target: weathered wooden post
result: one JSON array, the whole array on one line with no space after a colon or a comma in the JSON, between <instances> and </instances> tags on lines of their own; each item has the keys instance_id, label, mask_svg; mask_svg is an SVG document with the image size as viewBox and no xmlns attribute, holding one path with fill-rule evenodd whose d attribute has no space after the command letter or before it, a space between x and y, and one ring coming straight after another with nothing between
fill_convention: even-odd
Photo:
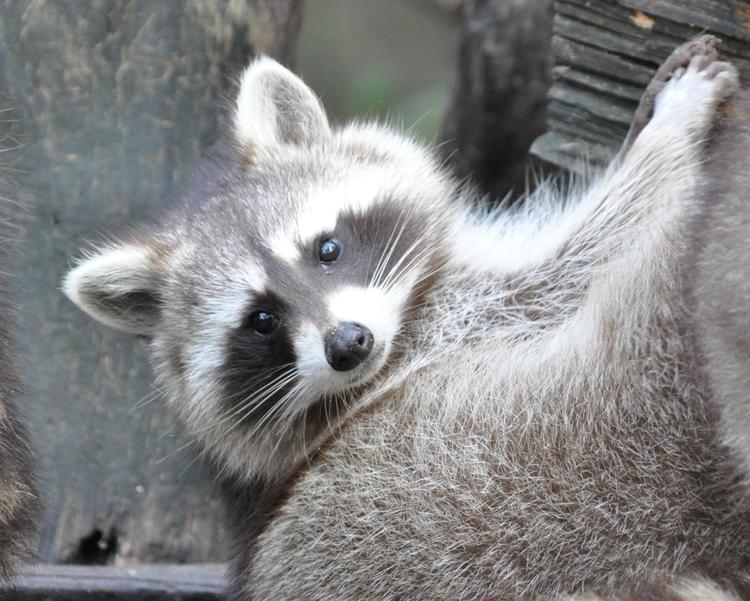
<instances>
[{"instance_id":1,"label":"weathered wooden post","mask_svg":"<svg viewBox=\"0 0 750 601\"><path fill-rule=\"evenodd\" d=\"M16 217L23 230L23 268L19 274L27 391L24 406L31 415L47 511L39 549L42 561L80 563L187 562L220 561L224 555L219 503L212 492L211 479L190 448L176 452L185 443L160 401L148 402L154 394L144 356L136 342L89 321L59 293L60 278L83 243L152 215L165 198L178 191L188 170L216 138L222 98L236 74L254 54L267 53L287 63L291 59L301 11L301 0L250 0L231 2L116 0L108 2L70 0L26 2L4 0L0 6L0 85L12 95L23 121L24 210Z\"/></svg>"}]
</instances>

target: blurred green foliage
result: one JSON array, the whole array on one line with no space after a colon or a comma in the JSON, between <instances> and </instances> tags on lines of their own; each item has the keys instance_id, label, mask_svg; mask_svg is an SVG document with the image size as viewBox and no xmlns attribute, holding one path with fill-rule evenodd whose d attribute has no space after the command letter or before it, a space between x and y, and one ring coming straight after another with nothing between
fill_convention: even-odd
<instances>
[{"instance_id":1,"label":"blurred green foliage","mask_svg":"<svg viewBox=\"0 0 750 601\"><path fill-rule=\"evenodd\" d=\"M424 1L394 0L307 0L301 35L299 39L296 68L321 97L332 119L339 122L355 118L383 118L409 129L418 136L428 140L437 139L452 91L458 39L458 21L455 14Z\"/></svg>"}]
</instances>

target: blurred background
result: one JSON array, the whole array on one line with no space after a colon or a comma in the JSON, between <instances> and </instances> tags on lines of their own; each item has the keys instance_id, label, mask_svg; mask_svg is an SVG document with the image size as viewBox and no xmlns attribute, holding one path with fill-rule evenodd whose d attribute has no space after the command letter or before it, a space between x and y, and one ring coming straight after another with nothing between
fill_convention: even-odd
<instances>
[{"instance_id":1,"label":"blurred background","mask_svg":"<svg viewBox=\"0 0 750 601\"><path fill-rule=\"evenodd\" d=\"M404 125L423 138L432 141L439 137L455 82L460 28L460 0L311 0L305 6L300 34L297 45L296 69L321 97L333 120L344 121L356 117L372 117L387 118Z\"/></svg>"}]
</instances>

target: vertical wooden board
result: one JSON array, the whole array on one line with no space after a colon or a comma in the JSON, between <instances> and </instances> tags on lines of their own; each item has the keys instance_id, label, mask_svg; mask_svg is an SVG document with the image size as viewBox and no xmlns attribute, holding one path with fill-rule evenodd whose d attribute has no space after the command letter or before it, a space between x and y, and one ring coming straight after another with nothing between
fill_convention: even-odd
<instances>
[{"instance_id":1,"label":"vertical wooden board","mask_svg":"<svg viewBox=\"0 0 750 601\"><path fill-rule=\"evenodd\" d=\"M191 448L176 452L186 441L160 399L145 403L154 390L141 342L99 326L79 312L59 291L61 278L82 246L155 214L164 200L178 192L194 163L215 139L223 100L232 84L231 77L256 53L267 53L288 62L299 23L300 0L253 0L230 2L118 0L42 0L31 2L4 0L0 6L0 82L15 98L24 120L24 202L30 207L17 216L23 230L24 263L20 272L22 337L25 348L26 409L31 415L47 511L41 538L41 557L46 561L118 562L215 561L224 558L219 504L208 473Z\"/></svg>"}]
</instances>

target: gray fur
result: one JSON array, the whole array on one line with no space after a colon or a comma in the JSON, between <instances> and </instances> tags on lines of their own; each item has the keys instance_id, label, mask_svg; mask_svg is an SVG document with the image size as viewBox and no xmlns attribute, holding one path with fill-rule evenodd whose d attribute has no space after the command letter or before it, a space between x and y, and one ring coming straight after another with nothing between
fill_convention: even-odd
<instances>
[{"instance_id":1,"label":"gray fur","mask_svg":"<svg viewBox=\"0 0 750 601\"><path fill-rule=\"evenodd\" d=\"M702 208L700 143L705 137L717 102L691 88L685 99L657 97L657 117L644 128L621 163L608 171L587 193L593 201L582 220L544 260L492 280L455 273L440 283L423 315L445 327L439 316L462 316L454 331L440 331L440 344L453 339L460 346L410 369L382 398L377 409L353 418L296 480L245 557L238 599L531 599L586 592L582 597L685 599L748 598L749 516L732 494L732 461L716 437L717 425L707 402L704 374L686 313L684 259L692 221ZM697 47L702 67L715 72L715 55L705 38ZM516 222L531 227L534 204ZM545 246L551 230L538 230L537 243ZM437 331L430 325L424 331L426 346ZM528 200L545 210L546 199ZM729 76L720 97L733 88ZM677 578L674 588L656 585ZM715 582L700 585L702 574Z\"/></svg>"},{"instance_id":2,"label":"gray fur","mask_svg":"<svg viewBox=\"0 0 750 601\"><path fill-rule=\"evenodd\" d=\"M720 415L722 440L731 447L740 466L746 490L750 480L750 302L750 171L750 91L743 90L730 106L730 112L709 154L703 209L696 219L696 236L693 243L691 261L695 263L695 272L691 278L694 323L699 335L699 347L703 352L710 377L710 385Z\"/></svg>"}]
</instances>

